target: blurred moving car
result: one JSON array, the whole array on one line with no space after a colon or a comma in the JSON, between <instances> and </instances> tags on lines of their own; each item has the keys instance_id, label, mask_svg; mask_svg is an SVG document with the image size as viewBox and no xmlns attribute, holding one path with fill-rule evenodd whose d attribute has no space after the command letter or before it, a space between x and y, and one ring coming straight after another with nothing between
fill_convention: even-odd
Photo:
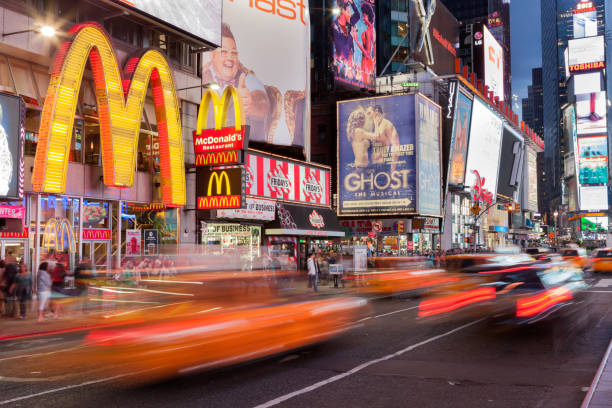
<instances>
[{"instance_id":1,"label":"blurred moving car","mask_svg":"<svg viewBox=\"0 0 612 408\"><path fill-rule=\"evenodd\" d=\"M590 261L590 266L593 272L608 272L612 271L612 248L602 248L593 251L592 257Z\"/></svg>"},{"instance_id":2,"label":"blurred moving car","mask_svg":"<svg viewBox=\"0 0 612 408\"><path fill-rule=\"evenodd\" d=\"M565 248L561 250L561 256L563 260L568 261L580 268L586 268L588 265L588 260L586 250L582 248Z\"/></svg>"},{"instance_id":3,"label":"blurred moving car","mask_svg":"<svg viewBox=\"0 0 612 408\"><path fill-rule=\"evenodd\" d=\"M457 280L441 286L430 292L429 296L420 303L418 315L422 318L475 317L488 317L499 323L512 324L533 323L565 311L568 306L573 306L570 313L583 310L585 291L589 286L584 280L582 270L568 262L555 262L545 263L530 261L523 257L515 257L509 256L505 258L465 256L450 260L451 266L454 261L461 261L464 265L454 269ZM467 267L468 261L473 262Z\"/></svg>"},{"instance_id":4,"label":"blurred moving car","mask_svg":"<svg viewBox=\"0 0 612 408\"><path fill-rule=\"evenodd\" d=\"M83 358L107 366L115 371L132 374L146 380L153 381L191 372L231 365L281 353L329 339L352 328L369 310L366 300L352 297L284 303L273 303L247 306L221 307L195 303L182 313L168 316L142 314L142 323L120 328L93 330L86 336Z\"/></svg>"}]
</instances>

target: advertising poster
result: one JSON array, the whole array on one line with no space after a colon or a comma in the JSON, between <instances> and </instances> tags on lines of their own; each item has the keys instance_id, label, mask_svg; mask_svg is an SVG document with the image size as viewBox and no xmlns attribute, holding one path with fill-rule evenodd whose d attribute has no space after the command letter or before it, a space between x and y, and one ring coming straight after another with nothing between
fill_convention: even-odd
<instances>
[{"instance_id":1,"label":"advertising poster","mask_svg":"<svg viewBox=\"0 0 612 408\"><path fill-rule=\"evenodd\" d=\"M249 141L303 147L305 138L310 132L310 26L307 0L282 2L276 8L273 2L218 0L223 6L223 23L221 29L222 44L219 49L203 54L202 83L217 83L220 87L217 92L222 93L228 84L236 87L242 97L246 124L250 126ZM234 124L233 107L228 113L228 127Z\"/></svg>"},{"instance_id":2,"label":"advertising poster","mask_svg":"<svg viewBox=\"0 0 612 408\"><path fill-rule=\"evenodd\" d=\"M368 250L367 246L363 245L355 245L354 248L353 261L354 259L354 270L355 272L367 270L367 254Z\"/></svg>"},{"instance_id":3,"label":"advertising poster","mask_svg":"<svg viewBox=\"0 0 612 408\"><path fill-rule=\"evenodd\" d=\"M538 190L537 165L537 156L536 152L529 148L526 151L527 169L528 185L528 189L527 202L528 206L527 209L534 211L538 211Z\"/></svg>"},{"instance_id":4,"label":"advertising poster","mask_svg":"<svg viewBox=\"0 0 612 408\"><path fill-rule=\"evenodd\" d=\"M114 2L124 6L129 6L153 18L169 24L181 30L210 43L216 46L221 45L221 27L222 5L221 1L217 0L200 0L196 2L192 0L175 0L171 1L161 0L114 0Z\"/></svg>"},{"instance_id":5,"label":"advertising poster","mask_svg":"<svg viewBox=\"0 0 612 408\"><path fill-rule=\"evenodd\" d=\"M581 65L597 63L605 61L605 55L604 36L596 36L569 40L568 45L569 56L568 57L568 61L571 73L576 73L573 71L581 71L595 68L598 68L597 65L586 67L579 67Z\"/></svg>"},{"instance_id":6,"label":"advertising poster","mask_svg":"<svg viewBox=\"0 0 612 408\"><path fill-rule=\"evenodd\" d=\"M472 100L460 91L457 91L456 106L454 115L450 150L449 161L449 167L448 184L455 186L462 186L464 182L467 156L468 139L470 126L472 104Z\"/></svg>"},{"instance_id":7,"label":"advertising poster","mask_svg":"<svg viewBox=\"0 0 612 408\"><path fill-rule=\"evenodd\" d=\"M338 15L334 17L332 24L332 54L334 78L337 82L360 88L374 89L376 74L376 0L335 0L335 5L340 11Z\"/></svg>"},{"instance_id":8,"label":"advertising poster","mask_svg":"<svg viewBox=\"0 0 612 408\"><path fill-rule=\"evenodd\" d=\"M217 210L217 218L228 218L232 219L236 218L243 219L247 219L265 221L271 221L275 219L276 206L276 202L272 200L258 199L247 197L246 200L246 205L244 209L235 209Z\"/></svg>"},{"instance_id":9,"label":"advertising poster","mask_svg":"<svg viewBox=\"0 0 612 408\"><path fill-rule=\"evenodd\" d=\"M157 255L158 251L158 243L159 245L158 236L158 229L144 229L144 255Z\"/></svg>"},{"instance_id":10,"label":"advertising poster","mask_svg":"<svg viewBox=\"0 0 612 408\"><path fill-rule=\"evenodd\" d=\"M574 38L581 38L595 36L597 35L597 12L592 0L584 0L578 2L573 12L573 30Z\"/></svg>"},{"instance_id":11,"label":"advertising poster","mask_svg":"<svg viewBox=\"0 0 612 408\"><path fill-rule=\"evenodd\" d=\"M596 137L582 137L578 138L579 154L580 156L578 170L579 183L582 185L605 185L607 182L607 136L598 136Z\"/></svg>"},{"instance_id":12,"label":"advertising poster","mask_svg":"<svg viewBox=\"0 0 612 408\"><path fill-rule=\"evenodd\" d=\"M608 194L606 186L579 186L580 211L603 210L608 210Z\"/></svg>"},{"instance_id":13,"label":"advertising poster","mask_svg":"<svg viewBox=\"0 0 612 408\"><path fill-rule=\"evenodd\" d=\"M484 57L485 83L501 101L505 99L504 92L504 86L503 82L504 74L503 48L486 26L483 26L484 44Z\"/></svg>"},{"instance_id":14,"label":"advertising poster","mask_svg":"<svg viewBox=\"0 0 612 408\"><path fill-rule=\"evenodd\" d=\"M415 93L338 102L338 214L383 214L412 213L416 212L416 172L415 149Z\"/></svg>"},{"instance_id":15,"label":"advertising poster","mask_svg":"<svg viewBox=\"0 0 612 408\"><path fill-rule=\"evenodd\" d=\"M25 139L25 132L23 123L25 116L25 112L22 99L18 96L0 93L0 198L9 198L18 199L23 196L23 179L24 175L23 162L23 146Z\"/></svg>"},{"instance_id":16,"label":"advertising poster","mask_svg":"<svg viewBox=\"0 0 612 408\"><path fill-rule=\"evenodd\" d=\"M137 229L127 229L126 232L126 256L141 256L141 231Z\"/></svg>"},{"instance_id":17,"label":"advertising poster","mask_svg":"<svg viewBox=\"0 0 612 408\"><path fill-rule=\"evenodd\" d=\"M441 215L441 185L442 181L441 168L441 149L440 145L441 131L441 108L437 105L421 96L419 94L416 98L416 105L417 111L416 116L418 148L417 147L418 169L418 181L419 185L418 194L418 213L422 215Z\"/></svg>"},{"instance_id":18,"label":"advertising poster","mask_svg":"<svg viewBox=\"0 0 612 408\"><path fill-rule=\"evenodd\" d=\"M510 127L504 126L501 153L501 161L499 171L499 178L497 192L504 197L518 201L517 191L519 191L522 174L524 155L525 150L524 145L523 138Z\"/></svg>"},{"instance_id":19,"label":"advertising poster","mask_svg":"<svg viewBox=\"0 0 612 408\"><path fill-rule=\"evenodd\" d=\"M498 167L500 160L500 156L502 133L502 120L482 102L478 99L475 99L473 104L467 162L466 166L465 183L466 188L470 189L477 183L475 171L484 179L484 184L480 186L491 192L493 202L496 202L496 196L498 176Z\"/></svg>"},{"instance_id":20,"label":"advertising poster","mask_svg":"<svg viewBox=\"0 0 612 408\"><path fill-rule=\"evenodd\" d=\"M608 232L608 217L581 217L581 230L591 232Z\"/></svg>"},{"instance_id":21,"label":"advertising poster","mask_svg":"<svg viewBox=\"0 0 612 408\"><path fill-rule=\"evenodd\" d=\"M607 133L607 110L606 91L576 95L576 103L577 131L578 135L591 134L603 134Z\"/></svg>"}]
</instances>

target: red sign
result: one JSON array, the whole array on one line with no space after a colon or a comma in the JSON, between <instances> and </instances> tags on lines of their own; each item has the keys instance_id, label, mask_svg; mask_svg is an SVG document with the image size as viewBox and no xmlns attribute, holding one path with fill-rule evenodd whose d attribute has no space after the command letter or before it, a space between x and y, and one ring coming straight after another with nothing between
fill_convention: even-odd
<instances>
[{"instance_id":1,"label":"red sign","mask_svg":"<svg viewBox=\"0 0 612 408\"><path fill-rule=\"evenodd\" d=\"M378 221L374 221L372 224L372 230L375 232L381 232L383 227L382 224L382 222Z\"/></svg>"},{"instance_id":2,"label":"red sign","mask_svg":"<svg viewBox=\"0 0 612 408\"><path fill-rule=\"evenodd\" d=\"M197 209L238 209L242 208L241 195L231 195L229 196L218 196L202 197L198 197L197 204Z\"/></svg>"},{"instance_id":3,"label":"red sign","mask_svg":"<svg viewBox=\"0 0 612 408\"><path fill-rule=\"evenodd\" d=\"M314 227L318 229L322 228L326 225L325 224L324 220L316 210L313 210L309 217L310 224Z\"/></svg>"},{"instance_id":4,"label":"red sign","mask_svg":"<svg viewBox=\"0 0 612 408\"><path fill-rule=\"evenodd\" d=\"M213 153L196 154L195 159L195 166L207 166L227 164L236 164L241 162L241 150L228 150L230 151L212 152Z\"/></svg>"},{"instance_id":5,"label":"red sign","mask_svg":"<svg viewBox=\"0 0 612 408\"><path fill-rule=\"evenodd\" d=\"M111 238L111 230L109 229L83 229L82 236L84 241L85 240L110 240Z\"/></svg>"},{"instance_id":6,"label":"red sign","mask_svg":"<svg viewBox=\"0 0 612 408\"><path fill-rule=\"evenodd\" d=\"M576 5L576 9L572 10L574 14L578 14L587 12L596 11L596 7L594 5L592 1L586 1L582 0L581 2Z\"/></svg>"},{"instance_id":7,"label":"red sign","mask_svg":"<svg viewBox=\"0 0 612 408\"><path fill-rule=\"evenodd\" d=\"M24 227L23 232L21 233L16 233L4 232L0 233L0 238L24 239L29 237L29 231L27 227Z\"/></svg>"},{"instance_id":8,"label":"red sign","mask_svg":"<svg viewBox=\"0 0 612 408\"><path fill-rule=\"evenodd\" d=\"M371 238L376 238L377 234L376 232L368 232L368 237Z\"/></svg>"},{"instance_id":9,"label":"red sign","mask_svg":"<svg viewBox=\"0 0 612 408\"><path fill-rule=\"evenodd\" d=\"M25 208L22 206L10 206L0 205L0 218L4 218L23 219L25 218Z\"/></svg>"},{"instance_id":10,"label":"red sign","mask_svg":"<svg viewBox=\"0 0 612 408\"><path fill-rule=\"evenodd\" d=\"M605 62L603 61L599 61L601 62L597 62L581 64L570 65L569 67L569 71L572 72L579 72L603 69L605 68Z\"/></svg>"},{"instance_id":11,"label":"red sign","mask_svg":"<svg viewBox=\"0 0 612 408\"><path fill-rule=\"evenodd\" d=\"M242 150L245 146L246 130L247 126L242 126L241 130L237 130L233 127L228 127L220 129L209 129L203 130L199 135L193 132L194 142L194 150L195 154L199 154L230 150Z\"/></svg>"},{"instance_id":12,"label":"red sign","mask_svg":"<svg viewBox=\"0 0 612 408\"><path fill-rule=\"evenodd\" d=\"M407 251L413 251L414 249L414 245L413 241L407 241L406 247Z\"/></svg>"},{"instance_id":13,"label":"red sign","mask_svg":"<svg viewBox=\"0 0 612 408\"><path fill-rule=\"evenodd\" d=\"M476 177L476 183L472 189L472 193L474 202L478 202L481 201L485 202L489 207L492 203L492 197L493 197L492 193L484 188L485 180L484 176L481 178L477 170L472 170Z\"/></svg>"}]
</instances>

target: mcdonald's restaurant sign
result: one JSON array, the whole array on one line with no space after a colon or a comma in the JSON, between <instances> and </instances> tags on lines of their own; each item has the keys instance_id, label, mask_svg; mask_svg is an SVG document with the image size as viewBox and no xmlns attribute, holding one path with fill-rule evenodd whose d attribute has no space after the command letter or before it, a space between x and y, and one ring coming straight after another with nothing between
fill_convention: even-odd
<instances>
[{"instance_id":1,"label":"mcdonald's restaurant sign","mask_svg":"<svg viewBox=\"0 0 612 408\"><path fill-rule=\"evenodd\" d=\"M43 239L42 246L48 249L53 249L58 252L68 251L72 253L76 252L74 233L71 225L68 219L64 218L63 219L51 218L46 223L43 232Z\"/></svg>"},{"instance_id":2,"label":"mcdonald's restaurant sign","mask_svg":"<svg viewBox=\"0 0 612 408\"><path fill-rule=\"evenodd\" d=\"M197 168L196 177L196 185L197 209L241 209L246 202L245 194L246 196L245 170L239 167L232 168L212 169L207 167Z\"/></svg>"},{"instance_id":3,"label":"mcdonald's restaurant sign","mask_svg":"<svg viewBox=\"0 0 612 408\"><path fill-rule=\"evenodd\" d=\"M75 113L84 71L88 61L92 69L99 119L104 184L110 187L127 188L133 185L137 154L137 146L143 107L149 83L151 85L160 142L160 165L162 202L168 206L181 206L185 204L185 175L179 106L170 66L162 53L153 49L147 49L127 59L122 76L109 36L98 23L89 22L74 26L68 33L68 39L59 47L52 65L50 80L43 108L32 180L33 190L37 192L60 193L65 192L66 177Z\"/></svg>"},{"instance_id":4,"label":"mcdonald's restaurant sign","mask_svg":"<svg viewBox=\"0 0 612 408\"><path fill-rule=\"evenodd\" d=\"M227 86L221 96L214 90L207 89L202 98L199 108L196 129L193 133L194 143L194 152L196 156L196 165L214 165L236 163L242 163L244 157L239 151L248 149L248 126L244 125L244 116L241 98L235 87ZM227 126L227 116L230 111L233 102L234 126ZM207 123L211 105L213 109L214 128L208 128Z\"/></svg>"}]
</instances>

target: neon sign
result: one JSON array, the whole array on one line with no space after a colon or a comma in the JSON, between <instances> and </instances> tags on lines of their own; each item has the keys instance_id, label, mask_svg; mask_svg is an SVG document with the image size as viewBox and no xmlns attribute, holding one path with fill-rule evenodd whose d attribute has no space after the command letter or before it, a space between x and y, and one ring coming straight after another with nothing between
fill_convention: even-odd
<instances>
[{"instance_id":1,"label":"neon sign","mask_svg":"<svg viewBox=\"0 0 612 408\"><path fill-rule=\"evenodd\" d=\"M122 75L119 69L109 36L102 27L95 23L90 22L74 26L69 32L70 38L59 47L52 68L48 90L43 108L32 180L33 190L37 192L61 193L65 191L66 174L77 101L84 71L88 60L92 69L100 124L100 136L104 184L110 187L128 188L133 185L142 112L149 82L151 83L160 142L160 165L162 201L169 206L181 206L185 204L185 178L180 113L170 66L161 52L150 49L127 61Z\"/></svg>"},{"instance_id":2,"label":"neon sign","mask_svg":"<svg viewBox=\"0 0 612 408\"><path fill-rule=\"evenodd\" d=\"M477 203L482 200L484 202L489 206L492 204L492 197L493 197L492 193L484 188L485 181L485 177L480 177L478 170L473 170L473 174L476 176L475 184L472 189L472 194L473 200Z\"/></svg>"},{"instance_id":3,"label":"neon sign","mask_svg":"<svg viewBox=\"0 0 612 408\"><path fill-rule=\"evenodd\" d=\"M46 223L44 229L42 246L48 249L48 250L53 249L59 252L66 250L72 253L76 252L75 240L73 231L69 221L65 218L59 220L55 218L50 218Z\"/></svg>"}]
</instances>

